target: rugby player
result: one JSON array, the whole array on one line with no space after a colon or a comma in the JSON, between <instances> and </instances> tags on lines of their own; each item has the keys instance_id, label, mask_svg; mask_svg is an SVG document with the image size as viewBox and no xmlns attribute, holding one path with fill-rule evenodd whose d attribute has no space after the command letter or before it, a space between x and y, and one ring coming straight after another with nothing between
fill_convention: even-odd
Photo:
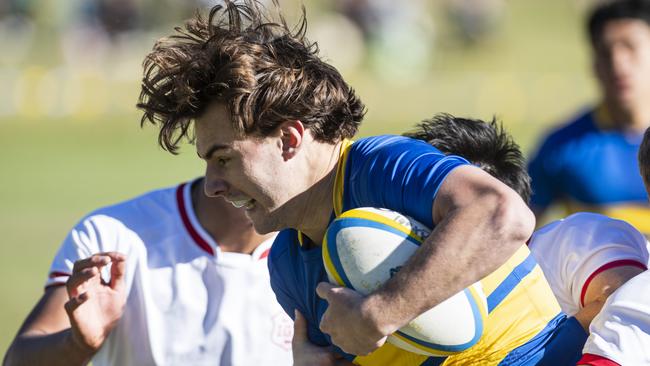
<instances>
[{"instance_id":1,"label":"rugby player","mask_svg":"<svg viewBox=\"0 0 650 366\"><path fill-rule=\"evenodd\" d=\"M173 35L158 42L145 61L145 72L139 107L144 110L144 119L160 126L160 144L170 150L193 128L198 156L206 162L206 194L224 197L237 207L243 207L260 233L282 230L274 242L269 259L270 281L280 303L291 317L301 312L308 325L308 338L315 346L337 346L337 352L357 364L387 365L454 364L569 364L577 362L586 334L577 321L564 315L525 243L534 228L534 217L521 198L510 188L460 157L447 156L424 142L400 136L378 136L352 141L366 109L335 68L319 59L316 45L305 39L306 23L304 19L293 29L281 19L273 22L259 3L250 1L235 4L226 0L225 6L215 6L207 19L195 17ZM365 297L349 289L332 286L327 281L321 257L321 242L329 222L343 211L362 206L384 207L406 214L434 228L430 236L401 271L377 291ZM414 354L385 343L387 336L423 312L478 280L482 283L491 306L481 341L469 350L437 359Z\"/></svg>"},{"instance_id":2,"label":"rugby player","mask_svg":"<svg viewBox=\"0 0 650 366\"><path fill-rule=\"evenodd\" d=\"M639 176L636 155L645 129L650 126L650 35L650 1L646 0L605 1L594 9L587 21L587 29L590 37L594 70L602 96L600 103L584 112L546 137L530 163L529 168L533 190L531 204L538 217L553 203L562 203L569 213L587 211L600 213L629 222L646 235L650 235L650 207L647 202L642 181Z\"/></svg>"}]
</instances>

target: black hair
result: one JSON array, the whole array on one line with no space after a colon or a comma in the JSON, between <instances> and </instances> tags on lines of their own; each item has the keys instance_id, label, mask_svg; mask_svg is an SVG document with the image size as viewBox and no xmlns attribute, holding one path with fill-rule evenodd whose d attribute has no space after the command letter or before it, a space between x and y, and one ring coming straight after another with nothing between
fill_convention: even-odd
<instances>
[{"instance_id":1,"label":"black hair","mask_svg":"<svg viewBox=\"0 0 650 366\"><path fill-rule=\"evenodd\" d=\"M455 117L449 114L438 114L432 118L423 121L411 132L405 133L404 136L426 141L445 154L458 155L468 160L513 189L528 203L531 195L530 177L527 172L524 157L518 145L495 118L488 122L481 120Z\"/></svg>"},{"instance_id":2,"label":"black hair","mask_svg":"<svg viewBox=\"0 0 650 366\"><path fill-rule=\"evenodd\" d=\"M618 0L614 1L608 1L594 8L588 18L587 27L592 44L595 45L598 41L606 24L611 21L625 19L632 19L641 20L650 26L650 1L646 0Z\"/></svg>"}]
</instances>

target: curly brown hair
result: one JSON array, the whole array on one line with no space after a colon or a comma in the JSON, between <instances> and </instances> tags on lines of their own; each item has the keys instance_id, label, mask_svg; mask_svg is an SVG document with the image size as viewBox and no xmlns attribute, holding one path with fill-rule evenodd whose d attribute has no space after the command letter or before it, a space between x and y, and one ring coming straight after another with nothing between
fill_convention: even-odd
<instances>
[{"instance_id":1,"label":"curly brown hair","mask_svg":"<svg viewBox=\"0 0 650 366\"><path fill-rule=\"evenodd\" d=\"M138 107L144 111L141 124L149 122L160 127L159 145L174 154L182 137L188 137L192 121L201 115L208 105L214 102L224 102L229 107L235 132L240 137L248 135L267 136L281 123L288 120L300 120L313 134L317 141L332 143L354 136L365 113L365 106L336 69L319 58L317 44L309 42L305 36L307 23L303 6L302 16L294 30L289 28L275 1L279 21L272 21L265 8L256 0L246 0L240 3L225 0L223 5L214 6L206 19L199 12L182 27L175 27L176 34L158 40L143 62L144 73Z\"/></svg>"}]
</instances>

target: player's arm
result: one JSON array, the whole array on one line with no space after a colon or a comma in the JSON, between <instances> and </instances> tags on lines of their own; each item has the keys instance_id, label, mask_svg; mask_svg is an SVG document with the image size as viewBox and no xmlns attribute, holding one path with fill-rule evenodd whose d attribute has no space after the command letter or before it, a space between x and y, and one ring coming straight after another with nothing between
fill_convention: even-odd
<instances>
[{"instance_id":1,"label":"player's arm","mask_svg":"<svg viewBox=\"0 0 650 366\"><path fill-rule=\"evenodd\" d=\"M333 343L349 353L361 355L367 354L383 344L386 337L417 316L491 273L503 264L522 246L532 233L535 223L534 215L519 196L508 187L478 168L463 164L451 171L440 186L431 209L435 228L418 250L394 277L378 290L364 298L355 292L344 288L333 288L330 284L320 283L318 293L329 301L329 308L321 323L321 329L332 336Z\"/></svg>"},{"instance_id":2,"label":"player's arm","mask_svg":"<svg viewBox=\"0 0 650 366\"><path fill-rule=\"evenodd\" d=\"M69 301L64 285L48 288L25 321L7 352L3 364L4 366L25 365L85 365L90 359L93 352L74 340L70 327L70 322L64 308L65 303Z\"/></svg>"},{"instance_id":3,"label":"player's arm","mask_svg":"<svg viewBox=\"0 0 650 366\"><path fill-rule=\"evenodd\" d=\"M384 333L388 335L421 313L435 306L475 282L485 277L505 263L525 242L533 232L535 221L534 216L520 197L508 187L476 167L461 166L451 171L441 186L432 206L435 227L431 234L403 268L382 288L368 297L366 306Z\"/></svg>"},{"instance_id":4,"label":"player's arm","mask_svg":"<svg viewBox=\"0 0 650 366\"><path fill-rule=\"evenodd\" d=\"M614 266L594 274L584 289L583 306L579 312L575 316L585 330L588 331L591 322L600 311L608 297L615 291L632 278L645 271L645 268L637 264L635 265L626 265Z\"/></svg>"},{"instance_id":5,"label":"player's arm","mask_svg":"<svg viewBox=\"0 0 650 366\"><path fill-rule=\"evenodd\" d=\"M72 274L64 287L50 288L32 311L18 333L4 360L4 365L85 365L100 348L122 315L126 298L124 284L125 265L126 257L122 254L114 252L105 252L96 254L75 262ZM111 262L110 282L104 283L101 277L101 269Z\"/></svg>"}]
</instances>

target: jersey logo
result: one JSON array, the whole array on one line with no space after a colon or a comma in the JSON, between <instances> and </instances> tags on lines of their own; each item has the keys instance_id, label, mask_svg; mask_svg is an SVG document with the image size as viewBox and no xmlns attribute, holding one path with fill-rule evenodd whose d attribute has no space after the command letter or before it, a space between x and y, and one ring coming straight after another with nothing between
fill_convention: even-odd
<instances>
[{"instance_id":1,"label":"jersey logo","mask_svg":"<svg viewBox=\"0 0 650 366\"><path fill-rule=\"evenodd\" d=\"M271 339L272 343L273 343L286 351L290 351L293 334L293 323L291 319L283 312L279 312L272 317L272 330Z\"/></svg>"}]
</instances>

